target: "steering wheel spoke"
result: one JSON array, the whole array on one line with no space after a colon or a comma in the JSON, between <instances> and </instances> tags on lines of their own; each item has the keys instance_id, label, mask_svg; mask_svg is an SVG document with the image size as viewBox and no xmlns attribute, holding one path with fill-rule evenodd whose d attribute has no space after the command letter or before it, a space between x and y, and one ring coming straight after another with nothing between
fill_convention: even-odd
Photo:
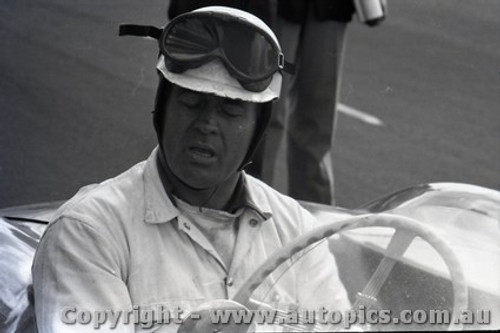
<instances>
[{"instance_id":1,"label":"steering wheel spoke","mask_svg":"<svg viewBox=\"0 0 500 333\"><path fill-rule=\"evenodd\" d=\"M411 244L414 239L417 235L416 233L410 230L402 229L396 229L385 251L384 256L377 268L362 291L358 293L353 308L357 308L361 305L364 305L367 309L377 305L377 296L380 290L389 276L394 266L402 257Z\"/></svg>"},{"instance_id":2,"label":"steering wheel spoke","mask_svg":"<svg viewBox=\"0 0 500 333\"><path fill-rule=\"evenodd\" d=\"M468 290L461 264L453 251L446 242L427 226L409 218L385 213L364 215L320 226L299 237L272 255L244 284L232 300L248 306L251 295L264 280L282 263L295 254L313 244L338 232L367 227L379 227L394 228L395 232L390 241L388 246L384 252L384 256L382 260L355 303L354 307L368 301L376 301L376 297L390 274L396 262L400 260L415 238L419 237L431 245L443 259L450 273L454 296L453 311L451 323L459 316L461 311L467 308L468 302ZM452 329L459 329L459 325L454 325Z\"/></svg>"}]
</instances>

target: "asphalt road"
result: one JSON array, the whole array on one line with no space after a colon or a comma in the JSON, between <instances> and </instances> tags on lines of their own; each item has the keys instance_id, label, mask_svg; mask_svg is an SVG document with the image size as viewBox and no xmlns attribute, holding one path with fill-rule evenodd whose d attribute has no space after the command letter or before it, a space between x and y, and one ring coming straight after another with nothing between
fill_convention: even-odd
<instances>
[{"instance_id":1,"label":"asphalt road","mask_svg":"<svg viewBox=\"0 0 500 333\"><path fill-rule=\"evenodd\" d=\"M500 46L498 42L500 3L496 0L422 0L418 1L389 1L390 17L381 27L369 28L354 21L350 26L341 97L342 103L377 117L383 122L383 126L374 126L339 112L334 152L337 199L339 205L353 207L399 188L427 182L464 182L500 189ZM0 207L65 199L75 193L79 187L113 176L148 156L155 143L150 116L156 83L154 67L157 51L155 41L128 37L117 38L118 23L142 23L161 25L166 17L166 1L150 0L79 1L47 0L4 0L0 9L0 74Z\"/></svg>"},{"instance_id":2,"label":"asphalt road","mask_svg":"<svg viewBox=\"0 0 500 333\"><path fill-rule=\"evenodd\" d=\"M377 116L386 125L381 127L371 126L339 115L335 146L337 200L342 205L354 206L395 189L430 182L462 182L500 189L500 44L498 40L500 28L500 2L493 0L426 0L422 1L390 1L390 17L382 26L372 29L356 24L351 24L341 98L344 103Z\"/></svg>"}]
</instances>

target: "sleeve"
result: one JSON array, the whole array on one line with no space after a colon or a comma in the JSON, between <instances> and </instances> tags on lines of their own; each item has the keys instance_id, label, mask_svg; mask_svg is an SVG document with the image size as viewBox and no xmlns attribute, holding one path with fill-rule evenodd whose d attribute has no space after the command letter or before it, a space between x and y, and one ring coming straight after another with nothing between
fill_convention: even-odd
<instances>
[{"instance_id":1,"label":"sleeve","mask_svg":"<svg viewBox=\"0 0 500 333\"><path fill-rule=\"evenodd\" d=\"M315 6L315 13L318 20L331 20L345 23L350 22L355 11L354 0L315 0L314 4Z\"/></svg>"},{"instance_id":2,"label":"sleeve","mask_svg":"<svg viewBox=\"0 0 500 333\"><path fill-rule=\"evenodd\" d=\"M290 21L297 23L303 23L306 19L308 10L314 10L315 17L319 20L330 20L347 23L351 21L355 9L353 0L279 0L278 2L277 9L278 15ZM312 1L312 6L308 8L309 1Z\"/></svg>"},{"instance_id":3,"label":"sleeve","mask_svg":"<svg viewBox=\"0 0 500 333\"><path fill-rule=\"evenodd\" d=\"M333 254L330 252L327 240L321 240L308 247L299 253L303 257L297 261L298 268L297 287L298 292L299 306L304 309L313 310L323 307L331 310L342 311L349 310L351 305L345 288L339 276L336 261ZM302 218L308 230L307 231L311 230L313 226L318 224L315 218L308 212L304 210Z\"/></svg>"},{"instance_id":4,"label":"sleeve","mask_svg":"<svg viewBox=\"0 0 500 333\"><path fill-rule=\"evenodd\" d=\"M134 332L133 322L127 324L124 314L131 312L132 306L128 290L123 276L124 266L123 252L113 245L112 238L107 236L106 233L83 221L62 217L50 225L43 236L36 253L32 269L33 279L35 311L38 332L48 333L57 332L82 332L93 331ZM118 321L116 315L122 314Z\"/></svg>"}]
</instances>

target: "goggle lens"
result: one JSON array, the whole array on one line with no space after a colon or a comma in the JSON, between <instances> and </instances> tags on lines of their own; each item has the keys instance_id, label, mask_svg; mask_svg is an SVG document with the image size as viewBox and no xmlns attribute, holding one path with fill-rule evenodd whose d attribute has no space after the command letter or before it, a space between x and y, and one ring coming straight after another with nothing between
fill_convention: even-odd
<instances>
[{"instance_id":1,"label":"goggle lens","mask_svg":"<svg viewBox=\"0 0 500 333\"><path fill-rule=\"evenodd\" d=\"M162 52L166 58L168 69L175 72L181 72L191 68L195 68L216 58L221 60L231 75L236 78L245 89L252 91L261 91L266 89L272 79L272 75L280 69L280 59L282 55L276 45L261 31L252 26L211 16L181 18L166 29L160 41L160 45Z\"/></svg>"},{"instance_id":2,"label":"goggle lens","mask_svg":"<svg viewBox=\"0 0 500 333\"><path fill-rule=\"evenodd\" d=\"M173 59L180 61L189 61L199 59L200 57L204 57L218 47L218 43L216 39L214 39L213 31L210 31L210 27L205 25L199 20L184 20L183 24L177 24L171 28L164 38L163 47L164 53Z\"/></svg>"},{"instance_id":3,"label":"goggle lens","mask_svg":"<svg viewBox=\"0 0 500 333\"><path fill-rule=\"evenodd\" d=\"M253 78L259 78L271 75L278 70L278 62L279 52L264 36L248 26L242 25L237 25L234 27L228 27L220 32L224 34L221 40L221 47L224 51L226 57L237 70Z\"/></svg>"}]
</instances>

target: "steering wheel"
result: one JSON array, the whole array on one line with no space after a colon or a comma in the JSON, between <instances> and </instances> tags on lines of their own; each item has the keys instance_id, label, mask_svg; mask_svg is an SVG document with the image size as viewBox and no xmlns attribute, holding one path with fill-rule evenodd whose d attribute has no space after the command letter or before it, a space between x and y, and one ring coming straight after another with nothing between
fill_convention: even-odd
<instances>
[{"instance_id":1,"label":"steering wheel","mask_svg":"<svg viewBox=\"0 0 500 333\"><path fill-rule=\"evenodd\" d=\"M428 227L417 221L406 217L385 213L364 215L320 226L297 238L275 253L264 262L261 266L243 285L233 298L233 301L249 307L251 295L260 284L282 263L298 252L315 243L338 232L366 227L386 227L396 229L384 253L384 257L363 290L363 294L374 297L378 292L389 275L391 270L397 259L401 258L415 237L420 237L428 243L437 251L444 261L449 271L452 283L453 293L453 309L449 328L458 329L462 326L458 324L461 312L467 308L468 302L468 291L462 267L454 252L444 240Z\"/></svg>"}]
</instances>

